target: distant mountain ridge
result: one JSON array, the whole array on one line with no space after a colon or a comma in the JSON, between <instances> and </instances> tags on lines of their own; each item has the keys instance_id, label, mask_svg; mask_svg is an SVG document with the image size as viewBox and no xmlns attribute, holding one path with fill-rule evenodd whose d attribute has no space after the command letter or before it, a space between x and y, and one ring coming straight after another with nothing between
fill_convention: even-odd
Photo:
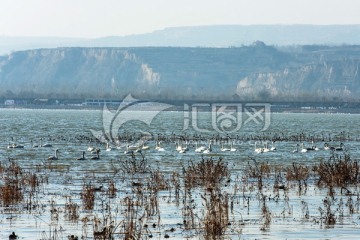
<instances>
[{"instance_id":1,"label":"distant mountain ridge","mask_svg":"<svg viewBox=\"0 0 360 240\"><path fill-rule=\"evenodd\" d=\"M248 46L225 48L154 47L118 48L113 47L103 48L73 48L39 49L15 52L0 57L0 98L13 98L106 98L121 99L130 93L135 97L144 99L238 100L252 100L257 101L280 100L286 101L297 100L316 100L323 101L359 99L360 87L360 45L329 46L319 45L309 45L277 48L258 41Z\"/></svg>"},{"instance_id":2,"label":"distant mountain ridge","mask_svg":"<svg viewBox=\"0 0 360 240\"><path fill-rule=\"evenodd\" d=\"M0 36L0 55L7 54L14 51L43 48L70 47L144 47L146 46L159 47L223 47L248 45L255 41L259 40L264 42L269 45L279 45L277 46L290 45L319 44L330 45L353 44L360 44L360 25L212 25L210 26L176 27L159 30L149 33L124 36L110 36L101 38L91 39L44 37L20 37Z\"/></svg>"}]
</instances>

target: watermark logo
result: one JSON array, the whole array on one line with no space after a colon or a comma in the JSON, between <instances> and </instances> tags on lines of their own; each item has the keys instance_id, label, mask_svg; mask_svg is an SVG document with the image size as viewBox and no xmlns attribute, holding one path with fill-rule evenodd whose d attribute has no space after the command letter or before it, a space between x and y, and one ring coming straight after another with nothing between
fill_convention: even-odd
<instances>
[{"instance_id":1,"label":"watermark logo","mask_svg":"<svg viewBox=\"0 0 360 240\"><path fill-rule=\"evenodd\" d=\"M212 104L212 126L217 132L226 133L232 133L237 131L241 129L242 123L242 108L241 104Z\"/></svg>"},{"instance_id":2,"label":"watermark logo","mask_svg":"<svg viewBox=\"0 0 360 240\"><path fill-rule=\"evenodd\" d=\"M258 125L263 125L262 131L263 131L267 130L270 125L271 121L271 104L267 103L248 103L244 105L244 111L246 115L247 119L245 120L244 124L247 124L252 122Z\"/></svg>"},{"instance_id":3,"label":"watermark logo","mask_svg":"<svg viewBox=\"0 0 360 240\"><path fill-rule=\"evenodd\" d=\"M194 131L201 133L211 133L215 131L224 134L229 134L239 131L242 126L250 123L258 125L262 125L262 131L265 131L270 125L270 109L271 105L266 103L248 103L244 104L236 103L203 103L199 104L184 104L184 120L183 131L187 130L191 126ZM140 121L149 126L155 117L164 110L175 106L173 105L157 102L146 102L140 101L134 98L129 94L120 104L116 111L112 111L104 104L102 115L103 130L98 130L90 129L91 133L100 141L104 143L111 142L116 143L118 138L119 130L126 122L133 121ZM199 119L200 113L206 111L211 113L211 119ZM151 136L150 133L145 132L145 135ZM143 110L147 112L144 114Z\"/></svg>"},{"instance_id":4,"label":"watermark logo","mask_svg":"<svg viewBox=\"0 0 360 240\"><path fill-rule=\"evenodd\" d=\"M142 102L134 98L129 94L120 104L116 111L110 111L105 103L102 112L102 118L103 130L100 131L92 129L90 130L94 137L95 137L100 141L105 143L108 142L116 142L117 137L120 129L126 122L133 121L139 121L143 122L149 126L154 118L161 112L168 108L173 107L173 105L163 103L155 102ZM148 111L144 115L142 111L145 107Z\"/></svg>"},{"instance_id":5,"label":"watermark logo","mask_svg":"<svg viewBox=\"0 0 360 240\"><path fill-rule=\"evenodd\" d=\"M271 105L267 103L248 103L244 104L236 103L215 103L211 104L194 104L190 105L186 104L184 106L184 125L183 130L187 130L191 127L196 131L202 133L211 133L213 130L219 133L228 134L239 131L242 125L251 124L262 125L262 131L267 130L270 125L271 119L270 115ZM199 115L201 111L211 111L211 126L212 130L199 126L201 121Z\"/></svg>"}]
</instances>

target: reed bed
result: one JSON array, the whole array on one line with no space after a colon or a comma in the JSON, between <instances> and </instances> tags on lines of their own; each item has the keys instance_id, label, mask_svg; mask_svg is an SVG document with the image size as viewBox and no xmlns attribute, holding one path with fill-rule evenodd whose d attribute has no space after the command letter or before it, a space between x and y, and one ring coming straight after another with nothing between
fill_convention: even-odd
<instances>
[{"instance_id":1,"label":"reed bed","mask_svg":"<svg viewBox=\"0 0 360 240\"><path fill-rule=\"evenodd\" d=\"M21 162L9 161L0 165L0 199L2 212L13 212L15 208L19 212L30 211L39 218L49 215L51 220L48 224L50 230L43 239L63 239L65 235L69 239L139 239L162 238L180 238L193 237L205 239L243 238L244 229L255 226L262 231L270 231L275 220L299 218L303 222L328 227L332 227L344 223L349 216L360 216L360 194L357 187L360 181L358 160L351 159L349 152L332 153L328 159L316 162L310 166L298 162L283 167L250 157L245 168L235 176L226 158L200 155L182 163L180 167L165 171L144 153L135 152L111 160L105 172L90 171L75 175L71 175L71 169L56 168L54 163L39 165L32 169L25 169L20 166ZM326 193L316 207L306 198L313 187ZM203 136L169 137L161 135L155 139L163 141L186 141L190 139L200 141ZM55 179L59 181L59 176L68 190L56 193L50 192L49 185ZM78 232L73 229L65 233L60 231L67 222L79 227ZM288 137L281 135L264 135L260 139L270 139L279 141ZM222 138L214 136L214 142L231 143L232 137ZM312 137L300 134L293 139L310 139ZM175 212L178 217L168 222L169 215ZM90 140L84 137L76 140L80 142ZM293 211L296 202L299 216ZM349 136L343 134L339 138L346 140ZM49 199L50 195L52 200L45 204L44 198Z\"/></svg>"}]
</instances>

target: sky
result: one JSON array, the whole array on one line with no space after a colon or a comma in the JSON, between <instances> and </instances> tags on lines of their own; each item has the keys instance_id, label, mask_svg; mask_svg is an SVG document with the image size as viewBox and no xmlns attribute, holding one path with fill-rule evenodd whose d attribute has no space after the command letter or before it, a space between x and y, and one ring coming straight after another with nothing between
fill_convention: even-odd
<instances>
[{"instance_id":1,"label":"sky","mask_svg":"<svg viewBox=\"0 0 360 240\"><path fill-rule=\"evenodd\" d=\"M360 0L223 0L219 1L207 0L103 0L0 0L0 36L42 36L88 38L95 38L109 36L122 36L134 34L148 33L170 27L233 24L248 25L255 24L316 24L320 25L335 24L360 24Z\"/></svg>"}]
</instances>

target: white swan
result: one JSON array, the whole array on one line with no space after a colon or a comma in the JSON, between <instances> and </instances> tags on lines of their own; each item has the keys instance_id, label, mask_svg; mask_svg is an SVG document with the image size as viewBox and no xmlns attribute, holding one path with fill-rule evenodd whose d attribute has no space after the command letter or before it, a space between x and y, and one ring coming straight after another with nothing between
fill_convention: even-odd
<instances>
[{"instance_id":1,"label":"white swan","mask_svg":"<svg viewBox=\"0 0 360 240\"><path fill-rule=\"evenodd\" d=\"M106 151L110 151L114 150L114 148L110 146L109 142L107 142L106 145Z\"/></svg>"},{"instance_id":2,"label":"white swan","mask_svg":"<svg viewBox=\"0 0 360 240\"><path fill-rule=\"evenodd\" d=\"M234 152L238 150L237 149L233 147L233 142L231 142L230 151Z\"/></svg>"},{"instance_id":3,"label":"white swan","mask_svg":"<svg viewBox=\"0 0 360 240\"><path fill-rule=\"evenodd\" d=\"M331 149L328 143L324 143L324 150L330 150Z\"/></svg>"},{"instance_id":4,"label":"white swan","mask_svg":"<svg viewBox=\"0 0 360 240\"><path fill-rule=\"evenodd\" d=\"M40 147L52 147L52 145L48 143L42 144L42 139L40 139Z\"/></svg>"},{"instance_id":5,"label":"white swan","mask_svg":"<svg viewBox=\"0 0 360 240\"><path fill-rule=\"evenodd\" d=\"M257 148L257 142L255 142L255 152L258 153L262 153L263 152L263 148Z\"/></svg>"},{"instance_id":6,"label":"white swan","mask_svg":"<svg viewBox=\"0 0 360 240\"><path fill-rule=\"evenodd\" d=\"M156 144L155 150L156 149L158 151L165 151L165 149L160 146L161 141L157 141Z\"/></svg>"},{"instance_id":7,"label":"white swan","mask_svg":"<svg viewBox=\"0 0 360 240\"><path fill-rule=\"evenodd\" d=\"M132 153L137 152L141 150L141 147L140 146L132 145L127 145L126 150L124 153L127 154L134 154Z\"/></svg>"},{"instance_id":8,"label":"white swan","mask_svg":"<svg viewBox=\"0 0 360 240\"><path fill-rule=\"evenodd\" d=\"M48 160L58 160L58 154L59 150L57 148L55 151L55 155L54 156L50 156L49 155Z\"/></svg>"},{"instance_id":9,"label":"white swan","mask_svg":"<svg viewBox=\"0 0 360 240\"><path fill-rule=\"evenodd\" d=\"M197 147L197 141L196 143L196 147L195 152L200 153L198 152L202 152L207 149L205 148L207 147L203 146Z\"/></svg>"},{"instance_id":10,"label":"white swan","mask_svg":"<svg viewBox=\"0 0 360 240\"><path fill-rule=\"evenodd\" d=\"M127 147L127 151L132 152L136 152L141 151L141 146L139 145L128 145Z\"/></svg>"},{"instance_id":11,"label":"white swan","mask_svg":"<svg viewBox=\"0 0 360 240\"><path fill-rule=\"evenodd\" d=\"M319 149L314 143L314 141L312 141L312 148L311 146L312 150L318 151Z\"/></svg>"},{"instance_id":12,"label":"white swan","mask_svg":"<svg viewBox=\"0 0 360 240\"><path fill-rule=\"evenodd\" d=\"M147 145L143 144L142 143L141 150L147 150L151 148Z\"/></svg>"},{"instance_id":13,"label":"white swan","mask_svg":"<svg viewBox=\"0 0 360 240\"><path fill-rule=\"evenodd\" d=\"M182 145L179 146L181 147L180 150L177 151L180 153L186 153L188 150L188 146L187 148L188 143L186 141L185 146L186 147L182 147Z\"/></svg>"},{"instance_id":14,"label":"white swan","mask_svg":"<svg viewBox=\"0 0 360 240\"><path fill-rule=\"evenodd\" d=\"M302 143L301 146L301 152L305 153L305 152L309 151L307 150L309 149L304 147L304 143Z\"/></svg>"},{"instance_id":15,"label":"white swan","mask_svg":"<svg viewBox=\"0 0 360 240\"><path fill-rule=\"evenodd\" d=\"M295 149L291 152L296 153L299 151L299 144L296 144Z\"/></svg>"},{"instance_id":16,"label":"white swan","mask_svg":"<svg viewBox=\"0 0 360 240\"><path fill-rule=\"evenodd\" d=\"M210 144L209 142L209 147L202 152L206 154L207 154L212 152L211 142Z\"/></svg>"},{"instance_id":17,"label":"white swan","mask_svg":"<svg viewBox=\"0 0 360 240\"><path fill-rule=\"evenodd\" d=\"M267 141L264 145L263 152L268 152L271 150L268 148L268 144Z\"/></svg>"},{"instance_id":18,"label":"white swan","mask_svg":"<svg viewBox=\"0 0 360 240\"><path fill-rule=\"evenodd\" d=\"M275 142L273 140L272 143L272 148L271 146L270 151L276 151L277 150L275 146Z\"/></svg>"},{"instance_id":19,"label":"white swan","mask_svg":"<svg viewBox=\"0 0 360 240\"><path fill-rule=\"evenodd\" d=\"M181 151L182 150L182 146L181 146L180 142L176 142L175 145L176 143L176 151Z\"/></svg>"},{"instance_id":20,"label":"white swan","mask_svg":"<svg viewBox=\"0 0 360 240\"><path fill-rule=\"evenodd\" d=\"M24 145L19 145L14 143L12 144L9 143L7 147L8 149L15 148L24 148Z\"/></svg>"}]
</instances>

